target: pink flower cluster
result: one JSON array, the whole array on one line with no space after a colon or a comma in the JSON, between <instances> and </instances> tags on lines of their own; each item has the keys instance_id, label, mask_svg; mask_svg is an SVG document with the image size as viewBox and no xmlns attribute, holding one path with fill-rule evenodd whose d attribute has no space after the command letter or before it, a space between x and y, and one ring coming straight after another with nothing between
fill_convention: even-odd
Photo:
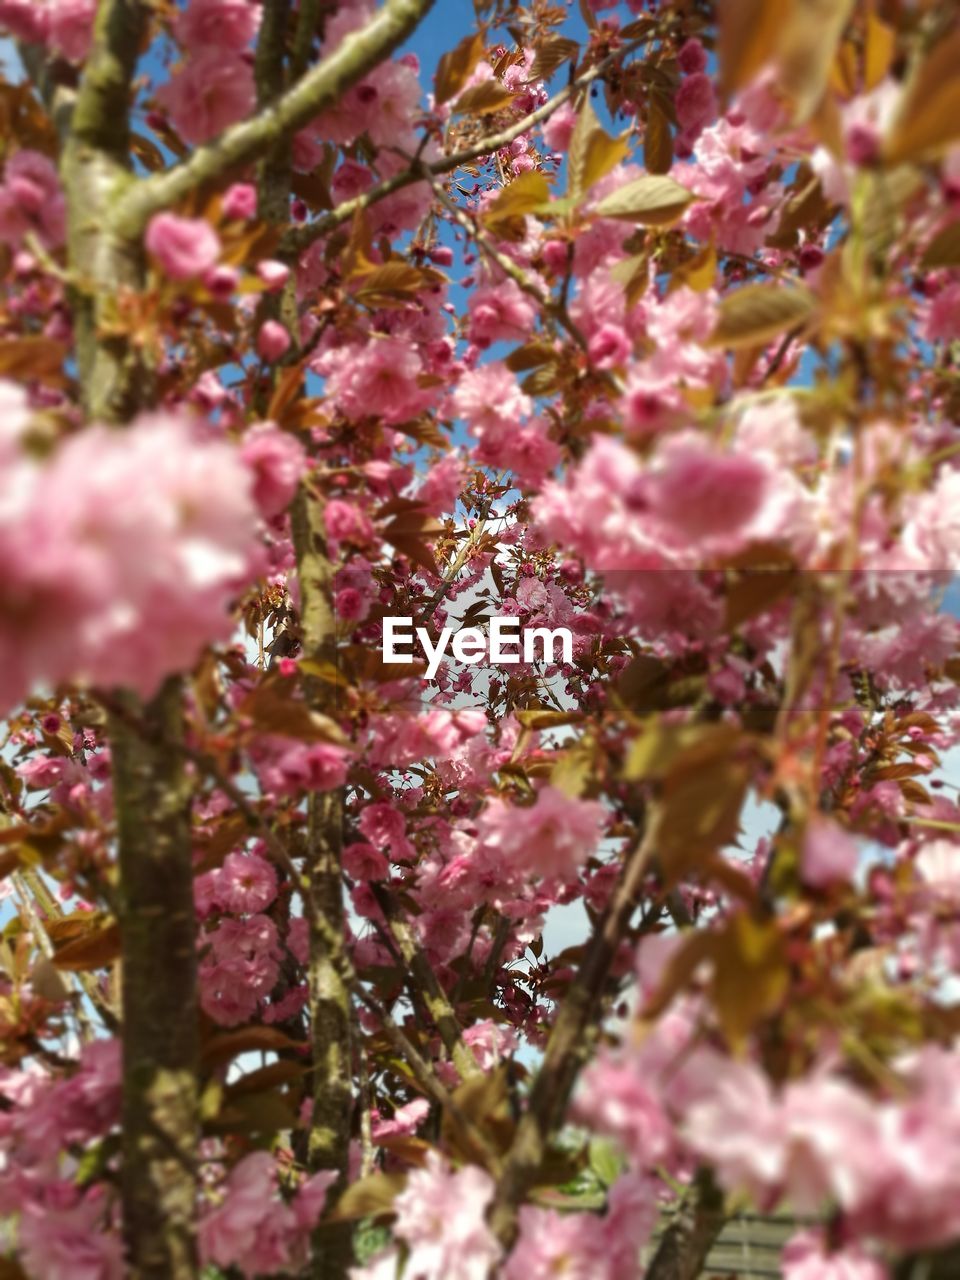
<instances>
[{"instance_id":1,"label":"pink flower cluster","mask_svg":"<svg viewBox=\"0 0 960 1280\"><path fill-rule=\"evenodd\" d=\"M575 878L584 862L596 849L603 829L605 810L598 802L570 797L548 784L539 790L534 804L526 806L515 805L498 798L490 801L477 820L475 848L470 859L483 865L496 864L506 878L535 876L548 881L568 881Z\"/></svg>"},{"instance_id":2,"label":"pink flower cluster","mask_svg":"<svg viewBox=\"0 0 960 1280\"><path fill-rule=\"evenodd\" d=\"M97 0L0 0L0 25L14 37L30 43L44 44L55 54L71 62L82 62L90 50Z\"/></svg>"},{"instance_id":3,"label":"pink flower cluster","mask_svg":"<svg viewBox=\"0 0 960 1280\"><path fill-rule=\"evenodd\" d=\"M187 142L197 144L208 141L250 112L255 104L256 94L252 64L244 55L259 27L261 7L252 0L189 0L187 7L174 21L174 35L188 57L174 69L172 77L156 92L157 102L166 109L177 132Z\"/></svg>"},{"instance_id":4,"label":"pink flower cluster","mask_svg":"<svg viewBox=\"0 0 960 1280\"><path fill-rule=\"evenodd\" d=\"M66 232L66 205L55 166L48 157L36 151L23 149L13 153L6 162L0 187L0 242L16 250L22 246L27 235L32 232L43 246L49 249L57 249L64 243Z\"/></svg>"},{"instance_id":5,"label":"pink flower cluster","mask_svg":"<svg viewBox=\"0 0 960 1280\"><path fill-rule=\"evenodd\" d=\"M276 924L265 914L252 914L241 919L227 915L201 937L201 944L208 948L200 963L198 973L201 1006L214 1021L223 1026L234 1026L250 1021L276 984L283 955ZM231 874L237 897L251 899L261 896L268 888L261 879L238 880Z\"/></svg>"},{"instance_id":6,"label":"pink flower cluster","mask_svg":"<svg viewBox=\"0 0 960 1280\"><path fill-rule=\"evenodd\" d=\"M928 1044L897 1065L905 1092L878 1100L825 1067L776 1091L764 1072L747 1060L734 1061L709 1048L692 1046L695 1014L689 1006L660 1018L653 1033L638 1046L602 1053L581 1078L578 1113L601 1132L619 1139L634 1165L643 1171L661 1165L681 1170L690 1152L709 1164L727 1190L746 1192L765 1210L785 1199L799 1213L818 1214L830 1205L840 1210L855 1237L882 1241L902 1250L934 1248L953 1239L960 1229L960 1162L956 1157L960 1127L960 1053Z\"/></svg>"},{"instance_id":7,"label":"pink flower cluster","mask_svg":"<svg viewBox=\"0 0 960 1280\"><path fill-rule=\"evenodd\" d=\"M281 1197L277 1182L277 1162L269 1152L258 1151L245 1156L232 1169L223 1188L221 1202L200 1218L198 1237L201 1259L205 1264L225 1268L237 1268L245 1278L283 1273L305 1264L311 1233L323 1211L329 1186L337 1179L334 1172L324 1171L304 1180L288 1198Z\"/></svg>"},{"instance_id":8,"label":"pink flower cluster","mask_svg":"<svg viewBox=\"0 0 960 1280\"><path fill-rule=\"evenodd\" d=\"M116 1224L115 1204L102 1185L85 1191L73 1180L73 1149L107 1136L120 1119L120 1042L100 1039L84 1047L75 1071L60 1081L52 1081L38 1070L0 1070L0 1092L6 1104L0 1116L0 1215L19 1215L17 1230L22 1261L31 1280L72 1280L80 1274L99 1280L120 1280L122 1273L122 1247Z\"/></svg>"},{"instance_id":9,"label":"pink flower cluster","mask_svg":"<svg viewBox=\"0 0 960 1280\"><path fill-rule=\"evenodd\" d=\"M143 417L125 431L94 425L68 438L44 465L33 460L9 439L23 427L8 422L0 465L0 554L6 569L0 592L0 704L10 706L37 681L82 680L111 687L122 683L149 696L167 674L191 666L205 644L230 637L230 602L259 570L258 517L250 491L251 475L232 446L204 436L184 417L160 414Z\"/></svg>"},{"instance_id":10,"label":"pink flower cluster","mask_svg":"<svg viewBox=\"0 0 960 1280\"><path fill-rule=\"evenodd\" d=\"M657 1220L658 1208L652 1181L630 1175L618 1180L610 1190L605 1216L586 1213L563 1214L527 1205L520 1209L518 1242L498 1273L506 1280L548 1280L559 1275L574 1280L635 1280L639 1255ZM473 1165L454 1171L436 1151L430 1151L423 1167L410 1173L404 1191L395 1199L395 1234L409 1253L401 1274L419 1280L484 1280L501 1260L502 1250L484 1218L496 1188L490 1175ZM364 1267L351 1270L351 1280L396 1280L402 1271L399 1251L393 1246Z\"/></svg>"}]
</instances>

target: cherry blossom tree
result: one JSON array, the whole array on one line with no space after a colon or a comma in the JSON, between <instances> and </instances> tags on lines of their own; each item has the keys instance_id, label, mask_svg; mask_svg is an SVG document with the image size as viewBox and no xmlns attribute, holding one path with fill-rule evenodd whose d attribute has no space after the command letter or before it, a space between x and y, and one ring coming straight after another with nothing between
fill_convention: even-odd
<instances>
[{"instance_id":1,"label":"cherry blossom tree","mask_svg":"<svg viewBox=\"0 0 960 1280\"><path fill-rule=\"evenodd\" d=\"M185 1280L286 1275L328 1280L695 1280L730 1217L781 1210L799 1220L780 1262L785 1280L890 1280L956 1274L960 1224L960 816L950 764L960 733L960 631L950 592L959 549L960 15L957 4L884 0L474 0L473 9L407 0L0 0L12 78L0 86L0 711L1 1275L39 1280ZM567 629L573 651L504 663L383 658L385 619L406 618L428 638L509 618L517 636ZM421 74L418 40L453 11L435 74Z\"/></svg>"}]
</instances>

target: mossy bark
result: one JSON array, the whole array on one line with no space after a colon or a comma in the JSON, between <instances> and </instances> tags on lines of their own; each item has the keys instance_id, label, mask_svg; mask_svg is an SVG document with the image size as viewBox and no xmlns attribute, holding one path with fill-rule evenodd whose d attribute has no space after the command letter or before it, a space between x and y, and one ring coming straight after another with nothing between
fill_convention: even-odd
<instances>
[{"instance_id":1,"label":"mossy bark","mask_svg":"<svg viewBox=\"0 0 960 1280\"><path fill-rule=\"evenodd\" d=\"M196 1166L198 1142L198 1026L195 921L189 811L190 791L181 763L183 757L170 746L182 735L180 681L172 678L146 707L128 694L122 700L137 724L115 715L111 728L121 881L122 1002L123 1006L122 1195L129 1274L137 1280L186 1280L197 1275L194 1223L197 1197Z\"/></svg>"},{"instance_id":2,"label":"mossy bark","mask_svg":"<svg viewBox=\"0 0 960 1280\"><path fill-rule=\"evenodd\" d=\"M177 745L181 734L181 686L174 679L146 706L131 693L120 693L110 729L118 836L123 1049L121 1194L128 1274L136 1280L194 1280L198 1273L194 1224L197 1199L196 1156L198 1145L198 1019L196 981L196 945L188 790ZM78 368L84 410L89 418L121 427L150 399L150 378L139 351L119 325L122 295L143 290L143 252L138 239L121 235L112 216L117 203L136 180L129 170L129 115L131 82L145 29L147 12L140 0L101 0L95 24L93 49L82 76L64 139L61 168L68 204L68 248Z\"/></svg>"},{"instance_id":3,"label":"mossy bark","mask_svg":"<svg viewBox=\"0 0 960 1280\"><path fill-rule=\"evenodd\" d=\"M339 789L309 796L305 875L310 944L309 980L312 1045L312 1122L308 1147L308 1163L313 1170L335 1170L339 1176L331 1191L331 1203L346 1186L353 1111L350 992L339 953L345 945L342 858L343 791ZM303 487L296 498L291 513L300 588L300 623L303 655L318 663L336 664L336 635L332 596L332 567L327 552L321 503ZM337 1223L319 1227L315 1240L313 1274L316 1280L343 1280L352 1261L352 1224ZM328 714L334 712L336 685L311 677L305 689L311 706Z\"/></svg>"}]
</instances>

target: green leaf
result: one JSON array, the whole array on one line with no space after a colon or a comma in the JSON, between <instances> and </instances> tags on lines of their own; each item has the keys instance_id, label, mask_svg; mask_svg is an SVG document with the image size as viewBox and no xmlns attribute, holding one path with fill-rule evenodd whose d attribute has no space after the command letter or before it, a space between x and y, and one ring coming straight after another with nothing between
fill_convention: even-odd
<instances>
[{"instance_id":1,"label":"green leaf","mask_svg":"<svg viewBox=\"0 0 960 1280\"><path fill-rule=\"evenodd\" d=\"M612 1186L621 1173L624 1163L622 1155L617 1148L615 1144L608 1140L600 1138L592 1138L589 1147L589 1160L590 1168L603 1186L608 1187Z\"/></svg>"},{"instance_id":2,"label":"green leaf","mask_svg":"<svg viewBox=\"0 0 960 1280\"><path fill-rule=\"evenodd\" d=\"M406 1176L401 1174L387 1174L378 1172L361 1179L350 1186L343 1193L329 1217L333 1221L346 1221L371 1217L379 1217L393 1212L393 1202L406 1186Z\"/></svg>"},{"instance_id":3,"label":"green leaf","mask_svg":"<svg viewBox=\"0 0 960 1280\"><path fill-rule=\"evenodd\" d=\"M613 169L627 154L629 146L626 138L612 138L602 128L588 96L579 114L571 141L568 159L569 171L569 197L577 203L588 196L592 186Z\"/></svg>"},{"instance_id":4,"label":"green leaf","mask_svg":"<svg viewBox=\"0 0 960 1280\"><path fill-rule=\"evenodd\" d=\"M814 296L803 286L768 283L747 285L726 296L720 303L718 321L711 338L712 344L729 348L762 344L786 330L804 324L813 314L816 306Z\"/></svg>"},{"instance_id":5,"label":"green leaf","mask_svg":"<svg viewBox=\"0 0 960 1280\"><path fill-rule=\"evenodd\" d=\"M696 197L692 192L667 176L650 174L628 183L607 195L597 205L594 211L598 216L637 223L642 225L665 226L677 220Z\"/></svg>"},{"instance_id":6,"label":"green leaf","mask_svg":"<svg viewBox=\"0 0 960 1280\"><path fill-rule=\"evenodd\" d=\"M494 226L499 222L533 212L549 201L549 185L545 174L531 170L520 175L504 188L483 216L483 221L489 226Z\"/></svg>"}]
</instances>

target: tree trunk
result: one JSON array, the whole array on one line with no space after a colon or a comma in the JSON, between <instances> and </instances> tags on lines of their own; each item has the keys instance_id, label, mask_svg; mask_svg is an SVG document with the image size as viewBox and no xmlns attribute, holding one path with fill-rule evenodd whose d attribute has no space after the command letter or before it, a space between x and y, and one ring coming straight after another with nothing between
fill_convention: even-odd
<instances>
[{"instance_id":1,"label":"tree trunk","mask_svg":"<svg viewBox=\"0 0 960 1280\"><path fill-rule=\"evenodd\" d=\"M169 746L181 733L181 685L171 678L155 700L142 709L135 698L124 696L123 703L143 724L144 734L115 715L111 735L119 842L123 1000L122 1186L124 1227L131 1276L141 1280L184 1280L197 1274L194 1230L198 1133L198 1028L196 986L196 936L189 812L189 791L178 753Z\"/></svg>"},{"instance_id":2,"label":"tree trunk","mask_svg":"<svg viewBox=\"0 0 960 1280\"><path fill-rule=\"evenodd\" d=\"M198 1273L194 1226L197 1193L196 1158L199 1136L197 1093L198 1043L195 922L188 791L177 746L181 733L181 685L172 679L148 706L130 693L121 693L110 727L120 875L120 924L123 995L122 1199L128 1274L136 1280L192 1280ZM68 254L73 284L71 296L83 406L88 418L121 426L149 401L150 379L138 350L115 323L122 293L143 290L143 251L138 237L127 238L116 228L116 204L134 180L128 168L130 85L147 17L141 0L101 0L96 16L93 47L76 96L60 161L68 205Z\"/></svg>"},{"instance_id":3,"label":"tree trunk","mask_svg":"<svg viewBox=\"0 0 960 1280\"><path fill-rule=\"evenodd\" d=\"M343 792L339 790L309 796L306 873L308 878L307 906L310 928L309 1002L312 1034L312 1124L307 1155L311 1170L337 1170L338 1180L331 1191L330 1204L346 1185L353 1105L352 1086L350 993L339 961L344 943L344 914L342 876ZM321 504L302 487L291 510L300 588L300 623L304 657L316 662L336 664L335 621L331 596L332 567L327 556ZM352 1224L338 1223L319 1227L314 1244L313 1274L316 1280L342 1280L352 1262ZM328 714L334 710L335 684L311 677L304 683L311 706Z\"/></svg>"}]
</instances>

